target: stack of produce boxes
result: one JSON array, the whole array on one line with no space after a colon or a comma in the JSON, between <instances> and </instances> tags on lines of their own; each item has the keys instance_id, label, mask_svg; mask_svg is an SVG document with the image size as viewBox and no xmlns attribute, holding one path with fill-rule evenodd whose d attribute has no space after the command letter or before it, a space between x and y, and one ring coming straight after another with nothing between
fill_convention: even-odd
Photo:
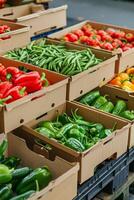
<instances>
[{"instance_id":1,"label":"stack of produce boxes","mask_svg":"<svg viewBox=\"0 0 134 200\"><path fill-rule=\"evenodd\" d=\"M31 199L51 200L55 198L57 200L72 200L77 194L77 183L81 184L93 176L98 165L109 158L115 159L124 154L127 150L133 146L133 112L134 108L133 103L133 96L122 90L114 87L112 79L116 76L115 72L123 71L125 66L120 63L126 62L126 54L132 53L133 49L128 50L124 53L119 50L115 53L92 47L88 47L81 44L74 44L63 41L63 36L68 32L68 28L63 34L57 33L62 40L46 39L38 40L11 51L5 52L0 59L0 75L1 85L7 85L0 87L1 100L0 121L0 132L7 133L8 143L8 154L4 157L4 153L7 147L7 143L5 140L1 146L1 170L6 170L8 174L8 179L1 183L8 192L8 198L16 199L18 195ZM133 81L132 69L128 76L127 82ZM101 23L99 30L104 28ZM125 68L133 66L128 64Z\"/></svg>"}]
</instances>

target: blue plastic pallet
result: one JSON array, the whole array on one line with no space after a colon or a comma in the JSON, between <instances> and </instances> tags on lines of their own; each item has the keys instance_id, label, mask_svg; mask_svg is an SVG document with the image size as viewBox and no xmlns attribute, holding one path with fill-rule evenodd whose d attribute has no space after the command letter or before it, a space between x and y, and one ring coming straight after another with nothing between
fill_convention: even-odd
<instances>
[{"instance_id":1,"label":"blue plastic pallet","mask_svg":"<svg viewBox=\"0 0 134 200\"><path fill-rule=\"evenodd\" d=\"M131 166L134 161L134 148L131 149L120 157L118 159L104 162L104 163L101 168L97 170L94 176L81 185L79 185L77 197L73 200L90 200L93 198L103 189L109 184L112 182L111 191L112 192L120 187L124 182L127 178L129 170L129 166ZM126 172L126 176L125 174ZM110 185L109 186L110 188Z\"/></svg>"}]
</instances>

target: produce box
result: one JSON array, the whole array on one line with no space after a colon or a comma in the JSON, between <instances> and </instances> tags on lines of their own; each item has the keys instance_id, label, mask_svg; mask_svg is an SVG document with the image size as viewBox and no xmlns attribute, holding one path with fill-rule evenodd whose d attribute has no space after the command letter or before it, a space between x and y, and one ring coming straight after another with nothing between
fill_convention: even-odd
<instances>
[{"instance_id":1,"label":"produce box","mask_svg":"<svg viewBox=\"0 0 134 200\"><path fill-rule=\"evenodd\" d=\"M125 118L127 117L125 113L123 112L128 110L130 111L134 110L134 103L133 105L134 98L133 96L125 91L118 88L113 87L109 85L106 85L100 88L97 88L93 91L99 91L100 95L107 99L107 100L113 103L111 106L111 103L106 105L109 106L109 107L105 108L106 109L108 114L113 116L115 114L112 114L113 110L115 113L115 110L113 109L116 107L116 111L118 109L122 112L122 118L121 115L121 114L116 115L116 117L126 121L130 123L131 123L130 131L129 135L128 146L130 148L134 146L134 120L129 120L131 119ZM104 108L105 103L98 109L93 106L88 105L88 103L82 104L84 103L80 102L80 99L76 100L76 102L80 104L91 108L96 110L96 109L101 112L105 112L106 113L103 109L104 109ZM94 103L97 98L98 98L97 96L95 100L94 98ZM116 103L118 102L118 108L116 106L117 105ZM134 112L132 115L130 116L134 115ZM109 109L110 109L112 110L110 111ZM114 104L114 108L113 107ZM128 114L130 115L130 113ZM81 100L82 102L82 99Z\"/></svg>"},{"instance_id":2,"label":"produce box","mask_svg":"<svg viewBox=\"0 0 134 200\"><path fill-rule=\"evenodd\" d=\"M8 155L11 156L15 156L21 159L21 164L22 168L24 166L28 167L35 168L46 166L48 166L48 169L51 171L52 175L52 181L43 189L38 192L37 192L27 199L32 200L40 199L43 200L50 200L54 199L59 200L64 200L62 199L68 200L73 199L77 194L77 180L79 165L74 163L72 164L58 157L57 157L52 161L46 158L36 151L29 149L24 139L20 138L15 135L11 133L9 134L8 135L8 144L9 142ZM42 153L43 155L43 150Z\"/></svg>"},{"instance_id":3,"label":"produce box","mask_svg":"<svg viewBox=\"0 0 134 200\"><path fill-rule=\"evenodd\" d=\"M124 27L117 26L109 24L106 24L98 22L87 20L72 26L53 34L49 35L49 37L54 38L60 39L68 33L72 32L78 29L82 28L83 25L89 24L94 28L97 30L101 29L102 30L106 30L108 28L114 29L118 30L123 31L126 33L130 33L134 34L134 30L133 29L129 29ZM119 58L117 63L116 64L116 73L122 72L123 71L128 67L130 67L134 65L134 63L133 59L134 53L133 44L132 45L130 49L129 45L125 50L128 50L122 52L119 50L112 51L113 54L118 54L118 58ZM132 44L133 42L132 40Z\"/></svg>"},{"instance_id":4,"label":"produce box","mask_svg":"<svg viewBox=\"0 0 134 200\"><path fill-rule=\"evenodd\" d=\"M11 22L9 22L5 20L0 20L0 26L6 25L7 26L11 29L7 31L4 31L6 32L0 34L0 56L4 52L8 51L12 49L21 47L23 45L27 45L30 41L29 27L22 25L15 23L17 24L15 24Z\"/></svg>"},{"instance_id":5,"label":"produce box","mask_svg":"<svg viewBox=\"0 0 134 200\"><path fill-rule=\"evenodd\" d=\"M44 144L48 144L51 145L51 149L49 153L49 154L54 155L52 154L58 155L63 158L71 162L77 161L80 163L79 178L79 182L80 184L87 180L93 176L97 166L109 158L117 158L127 151L128 139L129 129L130 125L129 123L117 118L113 116L110 116L104 113L101 113L97 111L90 108L87 108L83 106L76 103L68 102L67 103L60 106L47 113L42 117L32 121L23 126L24 127L19 128L20 134L21 135L22 133L29 136L34 137L41 140ZM84 150L82 151L80 150L76 151L70 148L69 148L60 142L57 142L60 140L55 139L51 139L42 134L34 130L40 122L46 120L46 121L50 120L51 121L56 119L57 115L62 114L65 112L71 117L71 113L76 111L77 108L78 110L78 115L84 116L84 120L91 122L97 123L101 123L105 128L109 128L112 129L116 122L116 130L114 131L106 137L100 140L94 145L90 148L84 148L88 150Z\"/></svg>"},{"instance_id":6,"label":"produce box","mask_svg":"<svg viewBox=\"0 0 134 200\"><path fill-rule=\"evenodd\" d=\"M14 22L18 22L20 23L31 27L30 34L32 36L55 29L63 27L65 27L67 22L66 21L66 15L67 5L55 8L51 8L47 10L44 10L43 5L42 7L35 4L26 4L28 5L23 5L14 7L6 8L2 9L0 13L0 18L7 20L13 21Z\"/></svg>"},{"instance_id":7,"label":"produce box","mask_svg":"<svg viewBox=\"0 0 134 200\"><path fill-rule=\"evenodd\" d=\"M0 107L0 132L8 133L8 132L37 117L41 115L46 111L46 112L50 110L54 107L59 105L65 102L66 100L66 91L68 80L66 77L47 70L40 69L30 65L15 61L7 59L3 57L0 57L0 63L1 63L6 67L11 66L18 67L22 66L31 71L36 71L40 73L41 75L44 71L46 75L46 78L50 81L50 85L36 92L27 95L22 98L15 101L11 103L2 105Z\"/></svg>"},{"instance_id":8,"label":"produce box","mask_svg":"<svg viewBox=\"0 0 134 200\"><path fill-rule=\"evenodd\" d=\"M47 44L53 45L52 44L56 45L55 49L56 48L60 45L65 45L66 51L77 50L76 55L73 55L73 63L74 61L77 67L78 73L73 75L68 75L68 73L62 73L69 77L69 81L67 95L67 99L69 100L73 100L91 90L99 85L101 85L105 84L111 80L114 76L115 68L115 63L117 59L117 56L112 56L110 52L105 52L95 49L91 49L93 54L92 57L93 58L95 57L96 60L102 59L103 61L100 63L88 68L88 69L82 71L78 69L81 68L81 59L79 59L77 65L75 59L84 54L84 59L86 58L87 60L85 64L87 65L88 63L93 62L92 61L91 57L87 56L87 52L88 54L91 51L85 47L79 46L77 46L73 44L66 43L62 43L62 42L50 39L45 39L47 40L38 40L31 44L33 46L29 48L34 48L34 45L40 45L41 48ZM42 57L44 56L44 52L39 53L39 56L36 54L32 60L27 60L27 56L24 56L24 59L21 59L21 54L19 57L18 55L23 53L23 49L22 49L22 53L18 53L21 52L21 51L18 51L17 56L18 57L12 56L12 51L10 55L10 52L5 55L6 57L10 57L12 59L20 59L25 62L29 62L39 67L41 62L41 68L45 67L44 68L48 67L49 70L51 70L59 72L59 65L57 68L57 61L63 59L65 54L61 54L55 57L53 51L50 57L50 51L48 51L49 53L49 59L53 59L48 63L47 64L43 64L46 58ZM71 64L68 65L63 63L66 59L65 59L60 62L61 70L66 68L68 70L73 69L74 65L70 67ZM70 62L69 60L70 56L66 56L68 62ZM29 55L33 55L35 51L32 53L31 51ZM79 56L76 56L78 52ZM34 62L35 58L37 62Z\"/></svg>"}]
</instances>

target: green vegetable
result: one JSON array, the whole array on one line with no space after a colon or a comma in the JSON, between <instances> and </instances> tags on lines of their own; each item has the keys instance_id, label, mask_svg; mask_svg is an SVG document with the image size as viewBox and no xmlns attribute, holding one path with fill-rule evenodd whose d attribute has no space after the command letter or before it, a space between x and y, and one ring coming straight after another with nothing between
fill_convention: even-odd
<instances>
[{"instance_id":1,"label":"green vegetable","mask_svg":"<svg viewBox=\"0 0 134 200\"><path fill-rule=\"evenodd\" d=\"M92 105L94 107L98 109L103 105L106 103L107 103L107 101L106 96L102 96L98 97Z\"/></svg>"},{"instance_id":2,"label":"green vegetable","mask_svg":"<svg viewBox=\"0 0 134 200\"><path fill-rule=\"evenodd\" d=\"M84 94L84 98L83 96L80 100L81 103L90 105L100 96L100 92L98 91L93 91L89 93L88 92L85 96Z\"/></svg>"},{"instance_id":3,"label":"green vegetable","mask_svg":"<svg viewBox=\"0 0 134 200\"><path fill-rule=\"evenodd\" d=\"M7 140L3 140L1 144L0 145L0 160L2 160L4 156L5 151L7 150L8 144Z\"/></svg>"},{"instance_id":4,"label":"green vegetable","mask_svg":"<svg viewBox=\"0 0 134 200\"><path fill-rule=\"evenodd\" d=\"M20 163L21 159L17 157L13 156L11 156L6 158L0 163L3 164L9 167L10 168L16 168Z\"/></svg>"},{"instance_id":5,"label":"green vegetable","mask_svg":"<svg viewBox=\"0 0 134 200\"><path fill-rule=\"evenodd\" d=\"M36 128L35 131L39 132L40 134L45 136L49 138L55 138L55 133L53 132L49 129L45 127L38 127L40 128Z\"/></svg>"},{"instance_id":6,"label":"green vegetable","mask_svg":"<svg viewBox=\"0 0 134 200\"><path fill-rule=\"evenodd\" d=\"M41 68L47 69L53 71L66 75L71 76L77 74L94 66L102 62L102 60L97 58L96 57L89 48L82 50L77 50L67 49L65 45L61 45L49 44L48 45L46 40L42 40L41 42L34 41L26 47L7 52L5 56L9 58L14 60L18 60L38 66Z\"/></svg>"},{"instance_id":7,"label":"green vegetable","mask_svg":"<svg viewBox=\"0 0 134 200\"><path fill-rule=\"evenodd\" d=\"M6 165L0 164L0 184L2 184L10 182L12 179L11 169L10 171L9 169Z\"/></svg>"},{"instance_id":8,"label":"green vegetable","mask_svg":"<svg viewBox=\"0 0 134 200\"><path fill-rule=\"evenodd\" d=\"M129 120L134 120L134 111L126 110L120 113L121 118L122 117Z\"/></svg>"},{"instance_id":9,"label":"green vegetable","mask_svg":"<svg viewBox=\"0 0 134 200\"><path fill-rule=\"evenodd\" d=\"M12 174L13 179L18 179L23 178L29 174L30 172L31 174L32 169L28 167L22 167L24 168L20 168L13 171Z\"/></svg>"},{"instance_id":10,"label":"green vegetable","mask_svg":"<svg viewBox=\"0 0 134 200\"><path fill-rule=\"evenodd\" d=\"M102 124L98 123L97 123L95 124L94 124L90 130L90 132L92 136L96 136L98 133L104 129L104 126Z\"/></svg>"},{"instance_id":11,"label":"green vegetable","mask_svg":"<svg viewBox=\"0 0 134 200\"><path fill-rule=\"evenodd\" d=\"M99 134L99 138L102 139L112 134L112 130L108 129L103 129Z\"/></svg>"},{"instance_id":12,"label":"green vegetable","mask_svg":"<svg viewBox=\"0 0 134 200\"><path fill-rule=\"evenodd\" d=\"M118 115L122 112L126 110L127 106L125 101L121 100L118 100L112 112L112 114L117 115Z\"/></svg>"},{"instance_id":13,"label":"green vegetable","mask_svg":"<svg viewBox=\"0 0 134 200\"><path fill-rule=\"evenodd\" d=\"M59 138L60 138L64 137L67 132L71 129L77 125L70 123L69 123L65 125L59 130L59 131L56 135L57 140Z\"/></svg>"},{"instance_id":14,"label":"green vegetable","mask_svg":"<svg viewBox=\"0 0 134 200\"><path fill-rule=\"evenodd\" d=\"M10 199L12 195L11 184L7 184L9 185L4 186L1 188L0 189L0 200L9 200Z\"/></svg>"},{"instance_id":15,"label":"green vegetable","mask_svg":"<svg viewBox=\"0 0 134 200\"><path fill-rule=\"evenodd\" d=\"M74 138L69 138L65 143L66 146L79 152L83 152L85 149L84 145L78 140Z\"/></svg>"},{"instance_id":16,"label":"green vegetable","mask_svg":"<svg viewBox=\"0 0 134 200\"><path fill-rule=\"evenodd\" d=\"M38 182L39 187L39 191L40 190L48 185L51 180L52 180L52 176L48 168L47 167L43 167L41 168L37 168L34 170L28 175L23 179L22 180L17 187L16 190L18 194L22 194L30 190L36 190L37 186L36 182Z\"/></svg>"},{"instance_id":17,"label":"green vegetable","mask_svg":"<svg viewBox=\"0 0 134 200\"><path fill-rule=\"evenodd\" d=\"M39 128L42 127L46 128L53 132L53 133L57 133L56 127L55 129L54 126L52 122L48 121L41 121L38 125Z\"/></svg>"},{"instance_id":18,"label":"green vegetable","mask_svg":"<svg viewBox=\"0 0 134 200\"><path fill-rule=\"evenodd\" d=\"M105 112L111 113L114 108L114 106L112 102L107 102L99 108L101 110Z\"/></svg>"},{"instance_id":19,"label":"green vegetable","mask_svg":"<svg viewBox=\"0 0 134 200\"><path fill-rule=\"evenodd\" d=\"M79 129L75 128L73 128L69 131L68 136L68 137L73 138L75 138L79 140L80 141L82 141L83 137L84 139L84 135Z\"/></svg>"},{"instance_id":20,"label":"green vegetable","mask_svg":"<svg viewBox=\"0 0 134 200\"><path fill-rule=\"evenodd\" d=\"M22 194L11 198L10 200L24 200L28 199L31 195L35 193L35 191L33 190L31 190Z\"/></svg>"}]
</instances>

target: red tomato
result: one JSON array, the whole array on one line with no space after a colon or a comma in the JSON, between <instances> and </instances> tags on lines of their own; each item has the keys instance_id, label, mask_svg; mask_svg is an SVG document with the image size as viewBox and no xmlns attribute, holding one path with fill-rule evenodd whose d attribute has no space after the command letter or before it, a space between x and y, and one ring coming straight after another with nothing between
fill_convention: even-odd
<instances>
[{"instance_id":1,"label":"red tomato","mask_svg":"<svg viewBox=\"0 0 134 200\"><path fill-rule=\"evenodd\" d=\"M70 42L74 42L78 40L78 36L72 33L69 33L64 36L67 37Z\"/></svg>"},{"instance_id":2,"label":"red tomato","mask_svg":"<svg viewBox=\"0 0 134 200\"><path fill-rule=\"evenodd\" d=\"M78 38L81 38L79 37L84 36L84 32L80 29L78 29L73 32L76 36L77 35Z\"/></svg>"},{"instance_id":3,"label":"red tomato","mask_svg":"<svg viewBox=\"0 0 134 200\"><path fill-rule=\"evenodd\" d=\"M87 30L84 31L84 35L89 37L94 34L93 33L92 31L87 29Z\"/></svg>"},{"instance_id":4,"label":"red tomato","mask_svg":"<svg viewBox=\"0 0 134 200\"><path fill-rule=\"evenodd\" d=\"M103 48L107 50L112 51L113 49L113 47L111 43L107 42L105 44L104 42Z\"/></svg>"},{"instance_id":5,"label":"red tomato","mask_svg":"<svg viewBox=\"0 0 134 200\"><path fill-rule=\"evenodd\" d=\"M126 51L132 48L125 46L121 49L124 51Z\"/></svg>"},{"instance_id":6,"label":"red tomato","mask_svg":"<svg viewBox=\"0 0 134 200\"><path fill-rule=\"evenodd\" d=\"M8 25L4 25L2 26L4 30L10 30L10 27Z\"/></svg>"},{"instance_id":7,"label":"red tomato","mask_svg":"<svg viewBox=\"0 0 134 200\"><path fill-rule=\"evenodd\" d=\"M125 46L128 47L133 48L133 45L130 43L126 43Z\"/></svg>"},{"instance_id":8,"label":"red tomato","mask_svg":"<svg viewBox=\"0 0 134 200\"><path fill-rule=\"evenodd\" d=\"M63 40L69 42L69 38L65 36L64 35Z\"/></svg>"},{"instance_id":9,"label":"red tomato","mask_svg":"<svg viewBox=\"0 0 134 200\"><path fill-rule=\"evenodd\" d=\"M90 36L88 41L89 45L93 46L97 46L99 44L99 40L97 38L95 34L94 36Z\"/></svg>"},{"instance_id":10,"label":"red tomato","mask_svg":"<svg viewBox=\"0 0 134 200\"><path fill-rule=\"evenodd\" d=\"M118 43L114 41L112 44L113 48L116 49L120 46L119 45Z\"/></svg>"},{"instance_id":11,"label":"red tomato","mask_svg":"<svg viewBox=\"0 0 134 200\"><path fill-rule=\"evenodd\" d=\"M102 36L102 41L112 42L113 40L113 38L109 35L107 34Z\"/></svg>"},{"instance_id":12,"label":"red tomato","mask_svg":"<svg viewBox=\"0 0 134 200\"><path fill-rule=\"evenodd\" d=\"M83 30L81 31L92 30L92 26L90 24L86 24L84 25L83 25L81 29Z\"/></svg>"},{"instance_id":13,"label":"red tomato","mask_svg":"<svg viewBox=\"0 0 134 200\"><path fill-rule=\"evenodd\" d=\"M134 41L130 43L133 45L134 48Z\"/></svg>"},{"instance_id":14,"label":"red tomato","mask_svg":"<svg viewBox=\"0 0 134 200\"><path fill-rule=\"evenodd\" d=\"M100 35L96 35L96 37L100 42L101 40L101 36Z\"/></svg>"},{"instance_id":15,"label":"red tomato","mask_svg":"<svg viewBox=\"0 0 134 200\"><path fill-rule=\"evenodd\" d=\"M118 30L116 31L115 32L113 36L115 38L116 38L120 39L125 37L125 32L123 31Z\"/></svg>"},{"instance_id":16,"label":"red tomato","mask_svg":"<svg viewBox=\"0 0 134 200\"><path fill-rule=\"evenodd\" d=\"M98 29L97 34L101 36L101 37L107 34L106 31L102 30L99 30Z\"/></svg>"},{"instance_id":17,"label":"red tomato","mask_svg":"<svg viewBox=\"0 0 134 200\"><path fill-rule=\"evenodd\" d=\"M128 33L125 35L125 39L129 42L130 42L134 41L134 35L132 33Z\"/></svg>"},{"instance_id":18,"label":"red tomato","mask_svg":"<svg viewBox=\"0 0 134 200\"><path fill-rule=\"evenodd\" d=\"M80 42L83 43L88 44L89 37L87 36L83 36L81 37L80 38Z\"/></svg>"},{"instance_id":19,"label":"red tomato","mask_svg":"<svg viewBox=\"0 0 134 200\"><path fill-rule=\"evenodd\" d=\"M111 28L109 28L105 31L112 37L113 37L115 32L115 29Z\"/></svg>"}]
</instances>

